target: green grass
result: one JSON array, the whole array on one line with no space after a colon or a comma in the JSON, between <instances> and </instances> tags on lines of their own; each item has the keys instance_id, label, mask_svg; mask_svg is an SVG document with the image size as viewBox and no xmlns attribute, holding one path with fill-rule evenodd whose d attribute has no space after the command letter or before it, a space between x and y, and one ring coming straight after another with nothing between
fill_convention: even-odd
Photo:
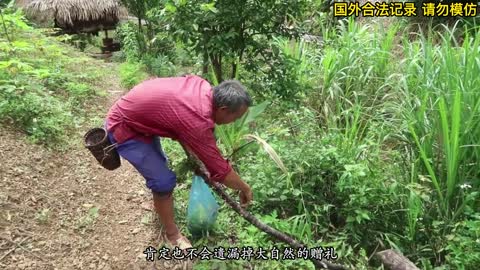
<instances>
[{"instance_id":1,"label":"green grass","mask_svg":"<svg viewBox=\"0 0 480 270\"><path fill-rule=\"evenodd\" d=\"M327 132L332 133L336 130L343 130L344 136L338 142L339 147L352 148L373 139L383 148L391 151L391 144L404 147L400 153L404 156L405 164L398 167L405 173L398 176L399 182L407 185L407 189L396 195L405 208L391 210L405 212L407 221L405 225L408 237L396 236L391 244L404 243L404 249L415 257L427 256L428 249L432 250L437 258L436 265L449 263L437 257L443 256L444 248L450 245L441 238L443 234L451 232L454 225L469 218L469 213L464 210L478 208L478 202L473 202L471 196L476 197L479 182L478 173L472 168L478 163L479 119L480 62L479 39L467 34L462 43L458 38L459 29L446 28L440 32L420 33L413 41L405 34L398 32L399 27L394 25L387 29L366 30L372 25L361 26L351 22L341 27L334 46L327 46L320 61L319 79L321 83L317 91L313 92L311 106L316 109ZM396 40L403 40L401 50L394 46ZM472 190L462 190L461 185L472 185ZM374 137L368 137L373 131ZM435 223L434 229L428 229ZM433 242L428 237L436 238Z\"/></svg>"},{"instance_id":2,"label":"green grass","mask_svg":"<svg viewBox=\"0 0 480 270\"><path fill-rule=\"evenodd\" d=\"M120 65L120 77L122 86L128 89L130 89L139 83L143 81L149 77L148 73L145 70L146 67L143 64L139 63L129 62L125 62Z\"/></svg>"},{"instance_id":3,"label":"green grass","mask_svg":"<svg viewBox=\"0 0 480 270\"><path fill-rule=\"evenodd\" d=\"M420 265L431 266L447 265L457 258L462 257L455 245L445 240L443 235L450 233L455 226L471 219L479 205L473 198L478 198L479 174L474 168L478 161L480 82L479 39L466 35L462 43L458 38L459 29L445 29L439 33L433 31L413 37L399 31L403 25L396 25L383 29L369 25L359 25L351 21L339 26L338 33L327 40L319 55L315 48L302 48L305 52L295 54L298 59L303 55L313 55L310 59L300 61L298 70L307 70L302 65L309 61L319 67L316 74L317 86L308 95L307 103L315 112L312 118L303 116L299 120L297 132L282 137L289 143L282 143L276 139L285 115L275 114L265 120L277 123L261 125L265 129L276 127L276 133L263 136L279 153L291 174L287 179L263 165L254 164L260 160L257 152L245 160L244 174L260 192L260 200L271 200L277 209L298 204L297 210L290 209L289 215L298 220L305 217L313 227L314 237L319 237L315 228L329 226L324 214L340 207L347 224L331 237L338 240L345 232L347 243L365 248L369 252L373 251L371 244L381 238L383 243L400 249ZM334 154L329 156L323 146L331 142L336 147L329 150ZM324 209L312 207L312 200L325 205ZM331 164L315 166L311 163L322 164L320 160L334 160ZM469 269L475 259L468 259L462 267ZM306 142L314 148L315 154L301 145ZM288 145L298 141L298 152ZM332 140L326 141L316 139L315 134ZM319 127L308 127L307 122L317 123ZM298 181L301 175L306 175L305 181ZM445 259L445 249L452 252ZM299 137L298 133L307 133L306 137ZM329 177L319 177L328 171ZM290 47L301 48L299 43ZM397 217L386 215L395 212ZM307 175L307 168L313 171ZM301 230L305 227L296 225Z\"/></svg>"},{"instance_id":4,"label":"green grass","mask_svg":"<svg viewBox=\"0 0 480 270\"><path fill-rule=\"evenodd\" d=\"M67 135L85 121L85 108L92 106L91 97L105 96L105 89L98 89L99 84L105 72L95 60L90 59L54 38L45 36L40 30L30 27L20 11L4 9L3 19L9 33L8 38L4 31L0 31L0 120L6 124L14 124L26 133L33 142L43 143L53 148L62 148L67 140Z\"/></svg>"},{"instance_id":5,"label":"green grass","mask_svg":"<svg viewBox=\"0 0 480 270\"><path fill-rule=\"evenodd\" d=\"M368 259L380 248L397 248L422 269L475 269L480 263L479 236L479 179L478 166L480 155L480 52L479 29L450 28L414 34L403 32L405 23L393 23L387 27L356 23L351 20L342 22L335 28L324 32L323 45L317 45L275 38L270 45L280 51L272 63L257 63L261 72L246 74L247 70L239 67L240 75L271 104L261 103L249 115L233 124L217 128L220 147L227 155L242 147L232 159L241 176L253 187L255 201L250 209L260 220L303 241L311 247L320 245L335 247L341 262L355 269L378 269L379 263ZM73 72L72 66L86 65L88 61L80 57L68 58L71 51L27 26L19 16L10 14L8 24L13 30L8 41L5 35L0 36L0 70L1 90L0 111L4 121L12 121L40 141L62 138L66 128L73 128L81 122L76 117L88 98L100 94L92 81L96 80L93 69L86 73ZM194 240L197 246L225 247L248 246L270 248L283 246L247 223L224 205L220 210L217 229L212 235ZM120 65L120 80L129 89L152 74L173 74L177 69L165 58L150 58L148 70L144 65L130 61ZM165 150L179 176L178 198L182 200L176 207L179 225L185 229L185 212L192 173L185 170L183 150L176 144L165 139ZM197 269L211 269L212 265L220 269L252 268L259 269L310 269L313 265L300 261L234 262L206 261L196 265ZM132 45L124 51L131 56L137 53L133 37L135 31L126 29ZM258 141L260 146L242 148L246 137ZM280 67L268 74L273 62ZM46 213L40 212L38 220L46 220Z\"/></svg>"},{"instance_id":6,"label":"green grass","mask_svg":"<svg viewBox=\"0 0 480 270\"><path fill-rule=\"evenodd\" d=\"M480 136L478 128L479 120L478 116L479 102L479 78L477 74L480 70L478 49L479 43L478 39L467 36L462 46L455 46L456 41L454 35L448 31L441 35L442 41L441 45L433 45L431 40L422 39L417 46L405 46L407 55L415 58L408 67L411 71L410 76L406 78L407 84L413 87L405 89L412 98L411 103L407 105L406 116L409 121L409 129L419 152L421 160L437 194L438 209L441 217L452 222L457 219L465 207L463 197L460 193L460 185L471 181L477 177L476 173L470 164L476 163L478 156L478 150L475 146Z\"/></svg>"}]
</instances>

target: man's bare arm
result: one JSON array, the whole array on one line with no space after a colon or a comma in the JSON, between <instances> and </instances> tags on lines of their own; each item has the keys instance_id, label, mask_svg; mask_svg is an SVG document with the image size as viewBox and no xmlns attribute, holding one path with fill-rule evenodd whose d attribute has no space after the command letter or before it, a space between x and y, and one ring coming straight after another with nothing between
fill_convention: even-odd
<instances>
[{"instance_id":1,"label":"man's bare arm","mask_svg":"<svg viewBox=\"0 0 480 270\"><path fill-rule=\"evenodd\" d=\"M239 175L232 169L227 175L223 182L224 185L232 189L239 190L240 192L240 202L242 207L245 207L249 205L253 198L253 193L249 185L241 179Z\"/></svg>"},{"instance_id":2,"label":"man's bare arm","mask_svg":"<svg viewBox=\"0 0 480 270\"><path fill-rule=\"evenodd\" d=\"M240 191L240 202L242 207L245 207L249 205L253 198L253 193L249 185L241 179L239 175L232 169L227 175L222 183L226 186L232 189ZM209 177L208 171L203 164L190 149L181 143L180 143L184 150L188 156L194 159L199 168L198 168L201 172L203 174L207 177Z\"/></svg>"}]
</instances>

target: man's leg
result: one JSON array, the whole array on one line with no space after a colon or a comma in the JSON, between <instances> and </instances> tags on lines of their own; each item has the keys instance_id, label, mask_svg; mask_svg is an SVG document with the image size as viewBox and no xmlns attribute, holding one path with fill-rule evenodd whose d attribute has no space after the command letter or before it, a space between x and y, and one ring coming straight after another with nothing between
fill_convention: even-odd
<instances>
[{"instance_id":1,"label":"man's leg","mask_svg":"<svg viewBox=\"0 0 480 270\"><path fill-rule=\"evenodd\" d=\"M173 190L176 185L176 174L168 168L167 158L161 149L155 143L147 144L134 140L130 140L116 147L120 155L131 163L142 175L146 180L147 187L152 191L155 211L159 216L168 240L175 246L181 239L183 242L183 246L187 247L191 244L181 234L175 222L174 211L174 203ZM110 135L112 141L113 139Z\"/></svg>"},{"instance_id":2,"label":"man's leg","mask_svg":"<svg viewBox=\"0 0 480 270\"><path fill-rule=\"evenodd\" d=\"M171 191L169 194L154 192L152 190L155 211L159 216L163 226L165 230L166 236L169 241L174 242L182 236L175 222L174 211L174 197Z\"/></svg>"}]
</instances>

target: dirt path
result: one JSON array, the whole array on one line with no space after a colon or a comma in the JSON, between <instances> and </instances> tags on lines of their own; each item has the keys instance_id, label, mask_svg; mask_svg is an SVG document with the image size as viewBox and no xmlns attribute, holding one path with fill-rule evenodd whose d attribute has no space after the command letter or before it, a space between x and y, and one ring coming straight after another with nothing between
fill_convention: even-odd
<instances>
[{"instance_id":1,"label":"dirt path","mask_svg":"<svg viewBox=\"0 0 480 270\"><path fill-rule=\"evenodd\" d=\"M70 152L62 154L26 142L26 137L22 133L4 129L0 129L0 269L14 270L71 269L155 269L152 262L146 262L143 252L150 244L156 248L161 241L161 228L151 207L151 196L141 177L128 162L122 159L122 167L112 172L104 169L98 165L88 151L82 147L82 136L89 127L84 127L75 134L72 134L72 140L78 141L78 145ZM119 86L115 64L106 63L112 70L108 88L110 97L99 113L99 117L103 117L109 106L125 91ZM162 266L157 262L156 269L181 269L180 265L173 267Z\"/></svg>"}]
</instances>

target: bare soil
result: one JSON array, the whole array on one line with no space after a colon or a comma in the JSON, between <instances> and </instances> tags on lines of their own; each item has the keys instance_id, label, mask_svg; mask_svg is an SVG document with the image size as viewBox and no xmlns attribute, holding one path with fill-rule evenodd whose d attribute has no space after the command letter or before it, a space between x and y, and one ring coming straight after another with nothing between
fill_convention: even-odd
<instances>
[{"instance_id":1,"label":"bare soil","mask_svg":"<svg viewBox=\"0 0 480 270\"><path fill-rule=\"evenodd\" d=\"M111 270L116 269L187 269L184 264L168 262L147 262L144 250L149 246L158 247L162 241L161 227L152 206L151 193L145 186L144 180L128 162L122 159L122 167L114 171L109 171L100 166L89 152L83 146L83 135L90 127L85 125L70 137L77 143L73 148L65 153L46 149L45 147L29 143L25 135L8 127L1 127L0 135L0 269L12 270L95 269ZM113 70L105 81L109 96L100 102L98 117L104 117L110 105L126 91L120 87L115 63L103 63Z\"/></svg>"}]
</instances>

